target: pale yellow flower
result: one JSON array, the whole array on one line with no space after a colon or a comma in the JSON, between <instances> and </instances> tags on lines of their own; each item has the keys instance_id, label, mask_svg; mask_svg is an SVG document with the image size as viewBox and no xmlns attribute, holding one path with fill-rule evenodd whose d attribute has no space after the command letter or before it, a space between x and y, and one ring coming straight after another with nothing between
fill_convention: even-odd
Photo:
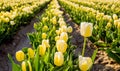
<instances>
[{"instance_id":1,"label":"pale yellow flower","mask_svg":"<svg viewBox=\"0 0 120 71\"><path fill-rule=\"evenodd\" d=\"M39 55L43 56L44 55L45 55L46 50L46 46L44 45L39 45Z\"/></svg>"},{"instance_id":2,"label":"pale yellow flower","mask_svg":"<svg viewBox=\"0 0 120 71\"><path fill-rule=\"evenodd\" d=\"M64 40L66 43L68 40L68 34L66 32L62 32L60 35L60 39Z\"/></svg>"},{"instance_id":3,"label":"pale yellow flower","mask_svg":"<svg viewBox=\"0 0 120 71\"><path fill-rule=\"evenodd\" d=\"M86 71L91 67L93 63L92 64L92 59L89 57L85 57L79 56L79 67L81 70L82 71Z\"/></svg>"},{"instance_id":4,"label":"pale yellow flower","mask_svg":"<svg viewBox=\"0 0 120 71\"><path fill-rule=\"evenodd\" d=\"M106 27L110 28L112 25L110 22L108 22Z\"/></svg>"},{"instance_id":5,"label":"pale yellow flower","mask_svg":"<svg viewBox=\"0 0 120 71\"><path fill-rule=\"evenodd\" d=\"M22 69L22 71L27 71L26 68L26 62L24 60L21 65Z\"/></svg>"},{"instance_id":6,"label":"pale yellow flower","mask_svg":"<svg viewBox=\"0 0 120 71\"><path fill-rule=\"evenodd\" d=\"M20 50L21 51L17 51L16 53L16 57L17 61L23 61L25 57L25 56L24 52Z\"/></svg>"},{"instance_id":7,"label":"pale yellow flower","mask_svg":"<svg viewBox=\"0 0 120 71\"><path fill-rule=\"evenodd\" d=\"M43 28L43 31L47 31L48 30L48 26L45 25Z\"/></svg>"},{"instance_id":8,"label":"pale yellow flower","mask_svg":"<svg viewBox=\"0 0 120 71\"><path fill-rule=\"evenodd\" d=\"M82 36L86 37L90 37L92 34L93 27L92 23L84 22L82 22L80 26L80 32Z\"/></svg>"},{"instance_id":9,"label":"pale yellow flower","mask_svg":"<svg viewBox=\"0 0 120 71\"><path fill-rule=\"evenodd\" d=\"M47 40L42 40L42 45L44 45L49 48L50 46L48 38Z\"/></svg>"},{"instance_id":10,"label":"pale yellow flower","mask_svg":"<svg viewBox=\"0 0 120 71\"><path fill-rule=\"evenodd\" d=\"M56 36L55 38L55 42L56 41L60 39L60 36Z\"/></svg>"},{"instance_id":11,"label":"pale yellow flower","mask_svg":"<svg viewBox=\"0 0 120 71\"><path fill-rule=\"evenodd\" d=\"M54 64L57 66L62 66L64 62L64 55L60 52L56 52L54 56Z\"/></svg>"},{"instance_id":12,"label":"pale yellow flower","mask_svg":"<svg viewBox=\"0 0 120 71\"><path fill-rule=\"evenodd\" d=\"M56 34L59 35L60 34L60 30L56 30Z\"/></svg>"},{"instance_id":13,"label":"pale yellow flower","mask_svg":"<svg viewBox=\"0 0 120 71\"><path fill-rule=\"evenodd\" d=\"M45 39L47 35L46 33L42 33L42 39Z\"/></svg>"},{"instance_id":14,"label":"pale yellow flower","mask_svg":"<svg viewBox=\"0 0 120 71\"><path fill-rule=\"evenodd\" d=\"M113 14L113 19L116 20L118 19L118 16L115 14Z\"/></svg>"},{"instance_id":15,"label":"pale yellow flower","mask_svg":"<svg viewBox=\"0 0 120 71\"><path fill-rule=\"evenodd\" d=\"M28 48L28 54L30 58L34 58L34 54L35 54L33 49L32 48Z\"/></svg>"},{"instance_id":16,"label":"pale yellow flower","mask_svg":"<svg viewBox=\"0 0 120 71\"><path fill-rule=\"evenodd\" d=\"M70 25L67 29L67 32L70 33L74 30L73 29Z\"/></svg>"},{"instance_id":17,"label":"pale yellow flower","mask_svg":"<svg viewBox=\"0 0 120 71\"><path fill-rule=\"evenodd\" d=\"M56 45L58 51L64 53L66 51L67 47L67 43L63 40L57 40Z\"/></svg>"},{"instance_id":18,"label":"pale yellow flower","mask_svg":"<svg viewBox=\"0 0 120 71\"><path fill-rule=\"evenodd\" d=\"M53 24L56 25L57 24L57 20L55 16L51 19Z\"/></svg>"}]
</instances>

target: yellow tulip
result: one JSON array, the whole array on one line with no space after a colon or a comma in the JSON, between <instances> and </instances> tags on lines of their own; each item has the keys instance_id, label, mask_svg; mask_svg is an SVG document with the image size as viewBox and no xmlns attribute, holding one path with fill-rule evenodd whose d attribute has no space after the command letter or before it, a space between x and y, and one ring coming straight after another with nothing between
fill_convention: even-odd
<instances>
[{"instance_id":1,"label":"yellow tulip","mask_svg":"<svg viewBox=\"0 0 120 71\"><path fill-rule=\"evenodd\" d=\"M44 45L49 48L50 47L48 38L47 40L42 40L42 45Z\"/></svg>"},{"instance_id":2,"label":"yellow tulip","mask_svg":"<svg viewBox=\"0 0 120 71\"><path fill-rule=\"evenodd\" d=\"M60 52L56 52L54 56L54 64L57 66L62 66L64 62L64 55Z\"/></svg>"},{"instance_id":3,"label":"yellow tulip","mask_svg":"<svg viewBox=\"0 0 120 71\"><path fill-rule=\"evenodd\" d=\"M58 51L64 53L66 51L67 47L67 43L63 40L57 40L56 45Z\"/></svg>"},{"instance_id":4,"label":"yellow tulip","mask_svg":"<svg viewBox=\"0 0 120 71\"><path fill-rule=\"evenodd\" d=\"M43 56L44 55L45 55L46 50L46 46L44 45L39 45L39 55Z\"/></svg>"},{"instance_id":5,"label":"yellow tulip","mask_svg":"<svg viewBox=\"0 0 120 71\"><path fill-rule=\"evenodd\" d=\"M14 21L10 21L11 26L12 25L15 25L15 22Z\"/></svg>"},{"instance_id":6,"label":"yellow tulip","mask_svg":"<svg viewBox=\"0 0 120 71\"><path fill-rule=\"evenodd\" d=\"M52 21L54 25L57 24L57 20L55 16L54 18L53 16Z\"/></svg>"},{"instance_id":7,"label":"yellow tulip","mask_svg":"<svg viewBox=\"0 0 120 71\"><path fill-rule=\"evenodd\" d=\"M112 25L110 22L108 22L106 27L110 28Z\"/></svg>"},{"instance_id":8,"label":"yellow tulip","mask_svg":"<svg viewBox=\"0 0 120 71\"><path fill-rule=\"evenodd\" d=\"M45 31L49 30L48 29L48 26L44 26L43 29Z\"/></svg>"},{"instance_id":9,"label":"yellow tulip","mask_svg":"<svg viewBox=\"0 0 120 71\"><path fill-rule=\"evenodd\" d=\"M27 71L26 68L26 63L27 62L23 61L21 67L22 67L22 71Z\"/></svg>"},{"instance_id":10,"label":"yellow tulip","mask_svg":"<svg viewBox=\"0 0 120 71\"><path fill-rule=\"evenodd\" d=\"M60 30L62 34L62 32L67 32L67 26L63 25L65 26L62 26Z\"/></svg>"},{"instance_id":11,"label":"yellow tulip","mask_svg":"<svg viewBox=\"0 0 120 71\"><path fill-rule=\"evenodd\" d=\"M117 26L119 21L120 20L114 20L114 25Z\"/></svg>"},{"instance_id":12,"label":"yellow tulip","mask_svg":"<svg viewBox=\"0 0 120 71\"><path fill-rule=\"evenodd\" d=\"M118 16L115 14L113 14L113 19L116 20L118 19Z\"/></svg>"},{"instance_id":13,"label":"yellow tulip","mask_svg":"<svg viewBox=\"0 0 120 71\"><path fill-rule=\"evenodd\" d=\"M82 36L86 37L90 37L92 34L93 27L92 23L84 22L82 22L80 26L80 32Z\"/></svg>"},{"instance_id":14,"label":"yellow tulip","mask_svg":"<svg viewBox=\"0 0 120 71\"><path fill-rule=\"evenodd\" d=\"M67 32L70 33L74 30L73 29L70 25L67 29Z\"/></svg>"},{"instance_id":15,"label":"yellow tulip","mask_svg":"<svg viewBox=\"0 0 120 71\"><path fill-rule=\"evenodd\" d=\"M92 64L92 59L88 57L85 57L79 56L79 67L82 71L86 71L91 67L93 63Z\"/></svg>"},{"instance_id":16,"label":"yellow tulip","mask_svg":"<svg viewBox=\"0 0 120 71\"><path fill-rule=\"evenodd\" d=\"M29 71L32 71L32 67L30 61L27 61L29 67Z\"/></svg>"},{"instance_id":17,"label":"yellow tulip","mask_svg":"<svg viewBox=\"0 0 120 71\"><path fill-rule=\"evenodd\" d=\"M28 48L28 54L30 58L33 58L34 56L34 50L32 48Z\"/></svg>"},{"instance_id":18,"label":"yellow tulip","mask_svg":"<svg viewBox=\"0 0 120 71\"><path fill-rule=\"evenodd\" d=\"M23 61L25 57L25 56L24 52L20 50L21 51L17 51L16 53L16 57L17 61Z\"/></svg>"},{"instance_id":19,"label":"yellow tulip","mask_svg":"<svg viewBox=\"0 0 120 71\"><path fill-rule=\"evenodd\" d=\"M60 34L60 30L56 30L56 34L59 35Z\"/></svg>"},{"instance_id":20,"label":"yellow tulip","mask_svg":"<svg viewBox=\"0 0 120 71\"><path fill-rule=\"evenodd\" d=\"M45 39L47 35L46 33L42 33L42 39Z\"/></svg>"},{"instance_id":21,"label":"yellow tulip","mask_svg":"<svg viewBox=\"0 0 120 71\"><path fill-rule=\"evenodd\" d=\"M55 37L55 41L59 40L60 38L61 37L57 36Z\"/></svg>"},{"instance_id":22,"label":"yellow tulip","mask_svg":"<svg viewBox=\"0 0 120 71\"><path fill-rule=\"evenodd\" d=\"M68 34L66 32L62 32L60 35L60 39L64 40L66 43L68 39Z\"/></svg>"}]
</instances>

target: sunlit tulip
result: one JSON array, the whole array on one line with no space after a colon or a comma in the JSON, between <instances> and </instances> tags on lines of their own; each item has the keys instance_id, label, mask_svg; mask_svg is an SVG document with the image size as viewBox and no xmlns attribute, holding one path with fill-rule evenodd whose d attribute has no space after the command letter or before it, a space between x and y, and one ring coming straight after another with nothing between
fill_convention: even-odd
<instances>
[{"instance_id":1,"label":"sunlit tulip","mask_svg":"<svg viewBox=\"0 0 120 71\"><path fill-rule=\"evenodd\" d=\"M117 26L118 26L118 24L119 20L114 20L114 25Z\"/></svg>"},{"instance_id":2,"label":"sunlit tulip","mask_svg":"<svg viewBox=\"0 0 120 71\"><path fill-rule=\"evenodd\" d=\"M67 32L71 33L73 30L73 29L70 25L67 29Z\"/></svg>"},{"instance_id":3,"label":"sunlit tulip","mask_svg":"<svg viewBox=\"0 0 120 71\"><path fill-rule=\"evenodd\" d=\"M55 42L56 41L60 39L60 36L56 36L55 38Z\"/></svg>"},{"instance_id":4,"label":"sunlit tulip","mask_svg":"<svg viewBox=\"0 0 120 71\"><path fill-rule=\"evenodd\" d=\"M93 63L92 64L92 59L89 57L85 57L79 56L79 67L81 71L87 71L87 70L91 68L89 67L91 67Z\"/></svg>"},{"instance_id":5,"label":"sunlit tulip","mask_svg":"<svg viewBox=\"0 0 120 71\"><path fill-rule=\"evenodd\" d=\"M28 48L28 54L30 58L33 58L34 56L34 50L32 48Z\"/></svg>"},{"instance_id":6,"label":"sunlit tulip","mask_svg":"<svg viewBox=\"0 0 120 71\"><path fill-rule=\"evenodd\" d=\"M110 28L112 25L110 22L108 22L106 27Z\"/></svg>"},{"instance_id":7,"label":"sunlit tulip","mask_svg":"<svg viewBox=\"0 0 120 71\"><path fill-rule=\"evenodd\" d=\"M23 61L21 65L22 69L22 71L28 71L26 69L26 65L27 65L25 61Z\"/></svg>"},{"instance_id":8,"label":"sunlit tulip","mask_svg":"<svg viewBox=\"0 0 120 71\"><path fill-rule=\"evenodd\" d=\"M86 37L90 37L92 34L93 27L92 23L84 22L82 22L80 26L80 32L82 36Z\"/></svg>"},{"instance_id":9,"label":"sunlit tulip","mask_svg":"<svg viewBox=\"0 0 120 71\"><path fill-rule=\"evenodd\" d=\"M63 40L57 40L56 45L58 51L64 53L66 51L67 47L67 43Z\"/></svg>"},{"instance_id":10,"label":"sunlit tulip","mask_svg":"<svg viewBox=\"0 0 120 71\"><path fill-rule=\"evenodd\" d=\"M67 26L63 25L61 28L61 32L67 32Z\"/></svg>"},{"instance_id":11,"label":"sunlit tulip","mask_svg":"<svg viewBox=\"0 0 120 71\"><path fill-rule=\"evenodd\" d=\"M56 30L56 34L59 35L60 34L60 30Z\"/></svg>"},{"instance_id":12,"label":"sunlit tulip","mask_svg":"<svg viewBox=\"0 0 120 71\"><path fill-rule=\"evenodd\" d=\"M44 45L49 48L50 46L48 38L47 40L42 40L42 45Z\"/></svg>"},{"instance_id":13,"label":"sunlit tulip","mask_svg":"<svg viewBox=\"0 0 120 71\"><path fill-rule=\"evenodd\" d=\"M11 26L12 25L15 25L15 22L14 21L10 21Z\"/></svg>"},{"instance_id":14,"label":"sunlit tulip","mask_svg":"<svg viewBox=\"0 0 120 71\"><path fill-rule=\"evenodd\" d=\"M48 26L45 25L42 30L45 31L49 30L48 29Z\"/></svg>"},{"instance_id":15,"label":"sunlit tulip","mask_svg":"<svg viewBox=\"0 0 120 71\"><path fill-rule=\"evenodd\" d=\"M43 56L44 55L45 55L46 50L46 46L44 45L39 45L39 55Z\"/></svg>"},{"instance_id":16,"label":"sunlit tulip","mask_svg":"<svg viewBox=\"0 0 120 71\"><path fill-rule=\"evenodd\" d=\"M57 20L55 16L51 19L52 21L52 22L54 25L57 24Z\"/></svg>"},{"instance_id":17,"label":"sunlit tulip","mask_svg":"<svg viewBox=\"0 0 120 71\"><path fill-rule=\"evenodd\" d=\"M66 32L62 32L60 35L60 39L64 40L66 43L68 39L68 34Z\"/></svg>"},{"instance_id":18,"label":"sunlit tulip","mask_svg":"<svg viewBox=\"0 0 120 71\"><path fill-rule=\"evenodd\" d=\"M42 39L45 39L47 35L46 33L42 33Z\"/></svg>"},{"instance_id":19,"label":"sunlit tulip","mask_svg":"<svg viewBox=\"0 0 120 71\"><path fill-rule=\"evenodd\" d=\"M116 20L118 19L118 16L115 14L113 14L113 19Z\"/></svg>"},{"instance_id":20,"label":"sunlit tulip","mask_svg":"<svg viewBox=\"0 0 120 71\"><path fill-rule=\"evenodd\" d=\"M25 56L24 52L20 50L21 51L17 51L16 53L16 57L17 61L23 61L25 57Z\"/></svg>"},{"instance_id":21,"label":"sunlit tulip","mask_svg":"<svg viewBox=\"0 0 120 71\"><path fill-rule=\"evenodd\" d=\"M56 52L54 56L54 64L57 66L62 66L64 62L64 55L60 52Z\"/></svg>"}]
</instances>

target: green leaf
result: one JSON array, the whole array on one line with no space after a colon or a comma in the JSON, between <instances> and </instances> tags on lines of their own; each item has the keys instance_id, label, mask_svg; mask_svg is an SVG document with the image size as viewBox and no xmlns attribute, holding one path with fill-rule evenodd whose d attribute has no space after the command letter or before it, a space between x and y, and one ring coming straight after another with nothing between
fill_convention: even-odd
<instances>
[{"instance_id":1,"label":"green leaf","mask_svg":"<svg viewBox=\"0 0 120 71\"><path fill-rule=\"evenodd\" d=\"M34 58L34 65L35 71L38 71L39 65L39 49L38 47Z\"/></svg>"},{"instance_id":2,"label":"green leaf","mask_svg":"<svg viewBox=\"0 0 120 71\"><path fill-rule=\"evenodd\" d=\"M8 57L12 64L12 71L21 71L21 69L20 65L16 64L13 60L10 54L8 54Z\"/></svg>"},{"instance_id":3,"label":"green leaf","mask_svg":"<svg viewBox=\"0 0 120 71\"><path fill-rule=\"evenodd\" d=\"M96 49L93 54L92 57L92 59L93 63L96 57L96 55L98 51L98 49Z\"/></svg>"}]
</instances>

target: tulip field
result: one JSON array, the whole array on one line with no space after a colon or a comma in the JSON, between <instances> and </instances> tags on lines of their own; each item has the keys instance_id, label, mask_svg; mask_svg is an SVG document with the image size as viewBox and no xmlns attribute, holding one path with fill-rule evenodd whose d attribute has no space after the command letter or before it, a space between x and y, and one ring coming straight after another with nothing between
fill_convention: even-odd
<instances>
[{"instance_id":1,"label":"tulip field","mask_svg":"<svg viewBox=\"0 0 120 71\"><path fill-rule=\"evenodd\" d=\"M120 14L120 1L118 0L0 0L0 71L119 71L120 69L120 18L119 20Z\"/></svg>"}]
</instances>

